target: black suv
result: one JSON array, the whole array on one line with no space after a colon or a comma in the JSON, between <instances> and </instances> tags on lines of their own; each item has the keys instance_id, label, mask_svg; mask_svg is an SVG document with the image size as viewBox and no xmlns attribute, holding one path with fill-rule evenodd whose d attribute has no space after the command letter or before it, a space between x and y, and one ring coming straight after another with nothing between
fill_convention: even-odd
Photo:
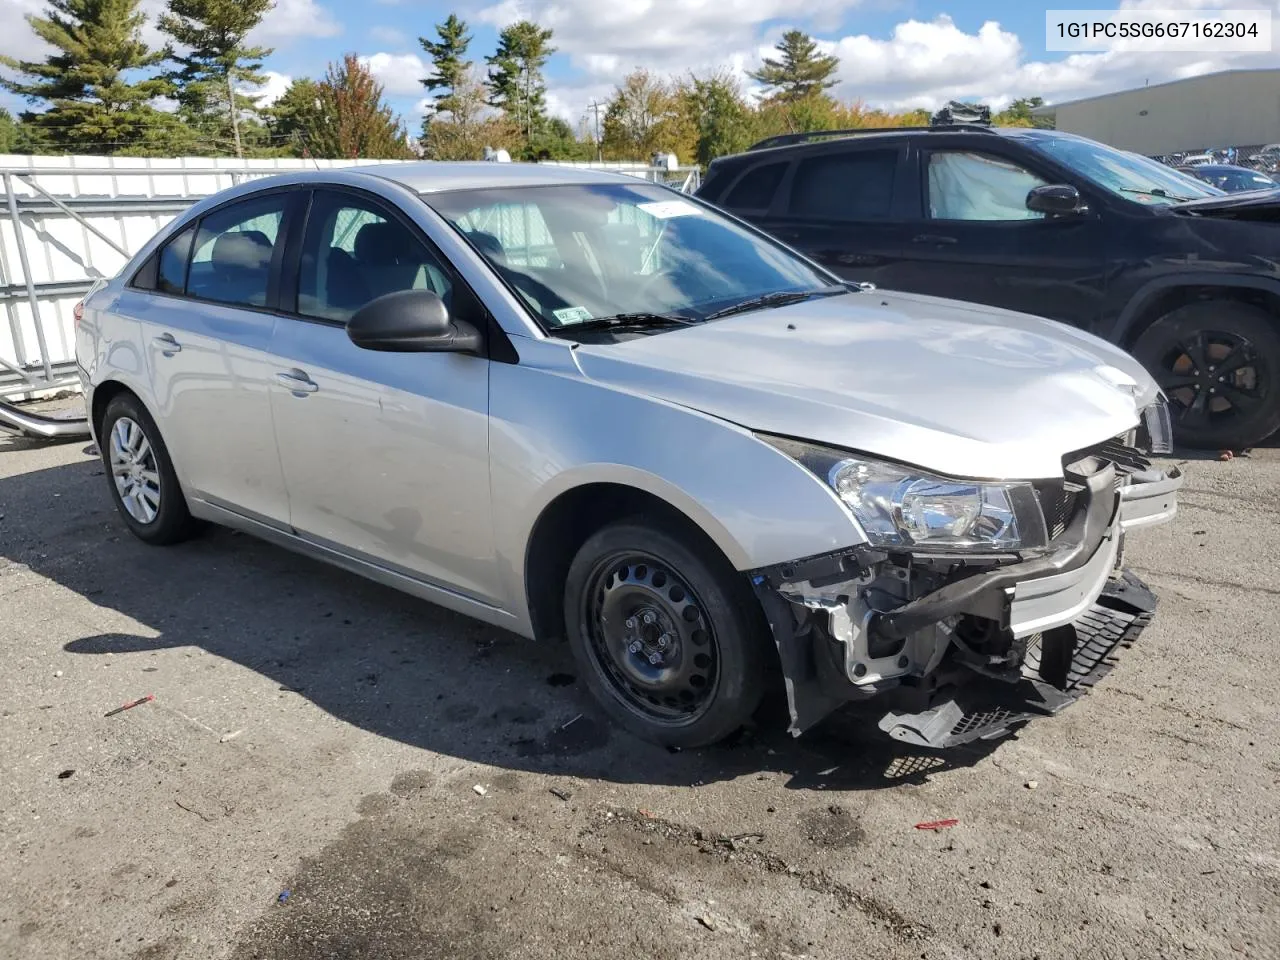
<instances>
[{"instance_id":1,"label":"black suv","mask_svg":"<svg viewBox=\"0 0 1280 960\"><path fill-rule=\"evenodd\" d=\"M1125 347L1148 367L1171 398L1177 438L1189 446L1243 449L1280 429L1280 191L1229 194L1152 160L1071 135L1048 130L997 128L981 124L946 124L912 129L839 131L776 137L712 163L698 195L761 227L849 280L868 282L887 288L978 302L1064 321Z\"/></svg>"}]
</instances>

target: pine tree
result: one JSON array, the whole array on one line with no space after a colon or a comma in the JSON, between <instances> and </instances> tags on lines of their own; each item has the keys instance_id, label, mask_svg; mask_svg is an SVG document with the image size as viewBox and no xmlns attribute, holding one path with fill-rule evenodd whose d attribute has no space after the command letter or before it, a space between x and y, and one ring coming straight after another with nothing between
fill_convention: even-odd
<instances>
[{"instance_id":1,"label":"pine tree","mask_svg":"<svg viewBox=\"0 0 1280 960\"><path fill-rule=\"evenodd\" d=\"M346 159L369 158L406 158L412 155L406 143L407 136L402 124L396 119L391 108L383 102L383 88L353 53L345 55L341 64L330 64L324 80L318 85L320 108L313 119L314 127L307 131L306 138L314 156Z\"/></svg>"},{"instance_id":2,"label":"pine tree","mask_svg":"<svg viewBox=\"0 0 1280 960\"><path fill-rule=\"evenodd\" d=\"M772 97L784 102L793 103L823 92L835 85L836 81L831 79L839 64L838 57L820 54L815 40L801 31L792 29L786 32L775 48L780 53L780 59L765 58L759 70L749 73L750 77L771 90Z\"/></svg>"},{"instance_id":3,"label":"pine tree","mask_svg":"<svg viewBox=\"0 0 1280 960\"><path fill-rule=\"evenodd\" d=\"M428 92L434 95L433 114L448 113L456 118L460 107L464 108L470 105L466 98L459 98L458 93L467 80L472 64L465 56L472 38L468 31L468 25L451 12L444 22L436 25L438 42L422 37L420 43L432 62L433 74L421 80Z\"/></svg>"},{"instance_id":4,"label":"pine tree","mask_svg":"<svg viewBox=\"0 0 1280 960\"><path fill-rule=\"evenodd\" d=\"M41 63L0 56L0 63L17 73L19 78L0 79L1 87L48 109L22 114L23 125L45 150L72 153L127 153L144 155L180 152L186 135L176 118L158 111L151 102L172 92L167 79L153 76L129 82L128 74L156 66L165 58L162 51L151 51L139 36L145 16L138 10L139 0L49 0L44 16L28 15L26 19L37 36L55 50Z\"/></svg>"},{"instance_id":5,"label":"pine tree","mask_svg":"<svg viewBox=\"0 0 1280 960\"><path fill-rule=\"evenodd\" d=\"M290 156L309 157L315 155L309 140L323 123L323 103L319 83L308 78L294 79L285 92L277 101L263 112L275 147Z\"/></svg>"},{"instance_id":6,"label":"pine tree","mask_svg":"<svg viewBox=\"0 0 1280 960\"><path fill-rule=\"evenodd\" d=\"M485 60L491 67L489 75L490 104L499 108L519 126L528 145L545 119L545 84L541 71L556 48L550 46L552 31L525 19L512 24L501 31L497 50Z\"/></svg>"},{"instance_id":7,"label":"pine tree","mask_svg":"<svg viewBox=\"0 0 1280 960\"><path fill-rule=\"evenodd\" d=\"M270 48L246 46L246 37L273 5L275 0L168 0L168 11L159 18L159 27L179 45L166 51L177 68L169 75L176 87L181 117L215 148L209 152L244 154L242 119L255 119L257 103L237 88L256 88L266 81L261 71L263 60L273 52Z\"/></svg>"},{"instance_id":8,"label":"pine tree","mask_svg":"<svg viewBox=\"0 0 1280 960\"><path fill-rule=\"evenodd\" d=\"M682 106L696 132L695 161L705 166L719 156L745 151L751 143L755 132L751 110L744 98L738 81L729 72L718 72L706 77L692 77L690 82L682 91Z\"/></svg>"}]
</instances>

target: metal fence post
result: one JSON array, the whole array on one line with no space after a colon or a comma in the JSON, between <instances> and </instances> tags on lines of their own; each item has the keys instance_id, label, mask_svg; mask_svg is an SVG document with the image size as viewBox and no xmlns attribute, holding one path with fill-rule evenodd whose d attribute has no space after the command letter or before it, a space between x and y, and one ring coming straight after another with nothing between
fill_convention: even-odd
<instances>
[{"instance_id":1,"label":"metal fence post","mask_svg":"<svg viewBox=\"0 0 1280 960\"><path fill-rule=\"evenodd\" d=\"M43 328L38 295L31 271L17 200L13 187L13 174L5 172L3 177L9 212L15 231L15 243L18 253L28 300L33 314L33 321L39 349L41 354L40 358L46 380L52 380L53 376L45 334Z\"/></svg>"}]
</instances>

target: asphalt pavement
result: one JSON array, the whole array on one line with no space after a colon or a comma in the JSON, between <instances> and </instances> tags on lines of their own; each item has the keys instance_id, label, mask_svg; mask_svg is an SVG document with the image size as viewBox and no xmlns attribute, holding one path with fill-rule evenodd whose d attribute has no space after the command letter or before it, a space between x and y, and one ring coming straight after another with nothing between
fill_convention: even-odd
<instances>
[{"instance_id":1,"label":"asphalt pavement","mask_svg":"<svg viewBox=\"0 0 1280 960\"><path fill-rule=\"evenodd\" d=\"M1057 718L1039 721L1006 740L938 755L886 742L864 715L846 714L793 741L772 715L731 745L680 754L649 747L610 727L590 705L565 648L522 640L225 529L172 549L149 548L133 540L113 512L99 461L77 444L50 445L0 437L0 958L226 958L738 958L1280 958L1280 449L1226 461L1192 459L1176 522L1129 537L1129 563L1162 597L1154 624L1095 692ZM945 818L955 826L923 831L914 825ZM107 718L107 711L150 695L155 698Z\"/></svg>"}]
</instances>

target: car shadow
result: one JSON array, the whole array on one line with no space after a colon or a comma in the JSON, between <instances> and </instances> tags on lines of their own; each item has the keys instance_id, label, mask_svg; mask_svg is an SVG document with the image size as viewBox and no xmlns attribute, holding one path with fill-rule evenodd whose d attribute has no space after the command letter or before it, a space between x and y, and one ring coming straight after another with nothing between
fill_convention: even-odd
<instances>
[{"instance_id":1,"label":"car shadow","mask_svg":"<svg viewBox=\"0 0 1280 960\"><path fill-rule=\"evenodd\" d=\"M876 729L874 716L850 708L797 739L787 735L780 691L763 706L757 722L724 745L676 753L639 741L604 719L577 678L567 644L532 642L238 533L216 528L190 542L170 548L147 547L130 536L111 504L100 461L85 448L81 462L0 478L0 564L21 564L97 605L130 617L139 629L85 636L65 644L64 650L87 657L139 658L175 647L195 647L255 671L274 682L281 696L302 696L334 717L376 734L433 752L515 770L634 783L692 785L769 772L783 774L790 788L855 791L923 781L935 774L976 764L999 746L998 740L937 754L891 741Z\"/></svg>"}]
</instances>

